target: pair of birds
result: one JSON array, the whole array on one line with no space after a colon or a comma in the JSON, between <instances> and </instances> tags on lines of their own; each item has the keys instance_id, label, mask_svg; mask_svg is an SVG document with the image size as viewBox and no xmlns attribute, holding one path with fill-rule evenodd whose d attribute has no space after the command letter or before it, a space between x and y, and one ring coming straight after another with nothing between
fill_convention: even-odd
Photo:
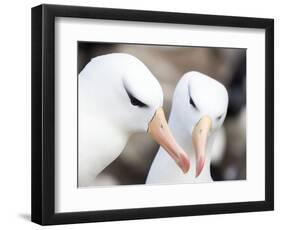
<instances>
[{"instance_id":1,"label":"pair of birds","mask_svg":"<svg viewBox=\"0 0 281 230\"><path fill-rule=\"evenodd\" d=\"M210 150L216 133L221 126L225 118L228 104L228 95L224 86L213 79L201 73L193 71L185 74L178 83L174 93L172 106L168 125L162 108L163 100L163 93L160 84L144 64L134 56L127 54L115 53L101 56L92 59L79 74L79 136L78 183L80 187L84 187L94 185L96 176L107 166L119 156L131 135L136 132L148 132L160 147L150 169L146 182L150 184L157 183L183 183L212 181L210 170L211 157Z\"/></svg>"}]
</instances>

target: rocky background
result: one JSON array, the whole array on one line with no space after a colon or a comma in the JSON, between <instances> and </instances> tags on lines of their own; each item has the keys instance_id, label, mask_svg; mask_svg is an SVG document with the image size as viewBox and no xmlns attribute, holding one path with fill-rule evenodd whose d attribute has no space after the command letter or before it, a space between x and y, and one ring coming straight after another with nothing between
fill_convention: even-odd
<instances>
[{"instance_id":1,"label":"rocky background","mask_svg":"<svg viewBox=\"0 0 281 230\"><path fill-rule=\"evenodd\" d=\"M155 45L140 45L78 42L78 73L82 70L85 65L94 57L105 54L117 52L132 54L141 60L151 71L159 81L163 89L164 95L164 109L168 121L173 93L176 85L178 81L184 73L194 70L204 73L224 84L228 91L229 97L229 104L227 116L225 120L224 125L217 138L217 141L212 151L213 159L211 171L214 181L229 180L241 180L246 179L246 49L219 48L197 47L163 46ZM145 133L139 133L132 136L128 142L122 154L97 177L99 185L116 185L141 184L145 183L146 176L159 146Z\"/></svg>"}]
</instances>

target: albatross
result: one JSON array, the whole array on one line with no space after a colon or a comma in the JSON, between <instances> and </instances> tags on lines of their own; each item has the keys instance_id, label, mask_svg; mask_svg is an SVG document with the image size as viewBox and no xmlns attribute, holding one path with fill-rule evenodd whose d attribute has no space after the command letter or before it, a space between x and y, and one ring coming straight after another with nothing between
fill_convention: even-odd
<instances>
[{"instance_id":1,"label":"albatross","mask_svg":"<svg viewBox=\"0 0 281 230\"><path fill-rule=\"evenodd\" d=\"M168 124L176 140L188 154L190 162L190 169L187 174L183 174L167 155L165 149L161 148L158 151L149 171L146 181L147 184L162 183L191 183L208 182L213 181L211 175L210 169L211 161L211 148L218 132L223 123L226 116L228 103L228 94L226 89L222 84L206 75L195 71L185 73L178 83L175 90Z\"/></svg>"},{"instance_id":2,"label":"albatross","mask_svg":"<svg viewBox=\"0 0 281 230\"><path fill-rule=\"evenodd\" d=\"M78 130L79 128L78 161L78 183L79 187L85 187L95 185L95 178L100 172L120 155L131 135L136 132L148 132L155 141L162 146L183 172L187 172L189 168L189 160L183 149L178 145L168 127L162 107L163 101L163 93L160 84L146 66L138 59L132 55L119 53L114 53L96 57L91 60L82 70L79 75L79 99Z\"/></svg>"}]
</instances>

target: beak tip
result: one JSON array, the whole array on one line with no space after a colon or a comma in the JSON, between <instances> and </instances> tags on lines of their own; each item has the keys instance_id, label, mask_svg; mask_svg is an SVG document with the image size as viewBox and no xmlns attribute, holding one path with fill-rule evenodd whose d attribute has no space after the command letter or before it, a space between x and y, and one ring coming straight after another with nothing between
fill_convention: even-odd
<instances>
[{"instance_id":1,"label":"beak tip","mask_svg":"<svg viewBox=\"0 0 281 230\"><path fill-rule=\"evenodd\" d=\"M190 162L186 155L187 154L181 154L179 158L180 158L180 166L184 174L185 174L189 171L190 167Z\"/></svg>"},{"instance_id":2,"label":"beak tip","mask_svg":"<svg viewBox=\"0 0 281 230\"><path fill-rule=\"evenodd\" d=\"M195 150L196 156L196 177L198 177L202 172L204 166L205 160L205 154L209 131L212 126L212 122L211 118L207 115L204 115L199 121L194 128L193 132L192 133L192 140L193 146Z\"/></svg>"},{"instance_id":3,"label":"beak tip","mask_svg":"<svg viewBox=\"0 0 281 230\"><path fill-rule=\"evenodd\" d=\"M201 170L200 169L196 169L196 177L195 175L196 178L199 177L199 176L201 172Z\"/></svg>"},{"instance_id":4,"label":"beak tip","mask_svg":"<svg viewBox=\"0 0 281 230\"><path fill-rule=\"evenodd\" d=\"M196 178L200 175L203 169L205 161L204 157L199 157L198 162L197 160L196 173Z\"/></svg>"}]
</instances>

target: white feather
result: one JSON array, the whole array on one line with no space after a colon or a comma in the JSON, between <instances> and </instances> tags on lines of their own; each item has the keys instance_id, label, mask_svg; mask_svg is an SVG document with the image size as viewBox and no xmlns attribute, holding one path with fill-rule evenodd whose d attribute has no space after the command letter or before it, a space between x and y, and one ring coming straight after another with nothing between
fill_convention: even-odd
<instances>
[{"instance_id":1,"label":"white feather","mask_svg":"<svg viewBox=\"0 0 281 230\"><path fill-rule=\"evenodd\" d=\"M180 170L172 159L166 154L164 149L161 146L152 164L147 178L146 183L150 184L157 183L166 183L170 184L175 183L195 183L213 181L210 173L211 153L211 149L217 132L222 125L225 118L228 104L228 95L224 86L220 83L204 74L193 71L184 75L178 83L174 93L172 106L169 121L168 123L175 138L187 153L190 160L190 170L185 174ZM204 115L208 115L212 121L212 127L209 134L204 167L202 171L198 177L196 177L196 159L195 152L192 145L192 132L197 123ZM190 94L197 108L196 110L191 104L190 106ZM218 120L217 118L221 116Z\"/></svg>"},{"instance_id":2,"label":"white feather","mask_svg":"<svg viewBox=\"0 0 281 230\"><path fill-rule=\"evenodd\" d=\"M86 65L79 75L79 161L79 176L78 180L79 186L89 186L94 185L96 176L108 165L119 156L126 144L128 139L132 133L140 131L147 132L148 124L157 109L162 106L163 98L162 90L157 80L142 62L133 56L126 54L109 54L94 58ZM145 109L132 105L125 89L126 87L133 95L144 103L149 106Z\"/></svg>"}]
</instances>

